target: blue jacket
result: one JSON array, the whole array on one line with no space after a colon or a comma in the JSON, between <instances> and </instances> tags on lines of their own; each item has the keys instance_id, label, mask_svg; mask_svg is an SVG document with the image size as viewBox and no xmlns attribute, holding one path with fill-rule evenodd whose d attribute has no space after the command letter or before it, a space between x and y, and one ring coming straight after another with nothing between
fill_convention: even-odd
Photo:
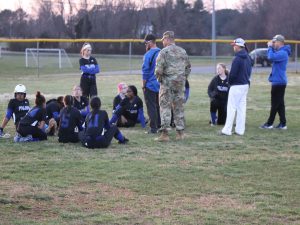
<instances>
[{"instance_id":1,"label":"blue jacket","mask_svg":"<svg viewBox=\"0 0 300 225\"><path fill-rule=\"evenodd\" d=\"M252 69L250 56L249 56L247 51L244 49L235 54L235 58L234 58L232 63L230 72L228 80L230 86L237 85L241 85L250 84L251 73Z\"/></svg>"},{"instance_id":2,"label":"blue jacket","mask_svg":"<svg viewBox=\"0 0 300 225\"><path fill-rule=\"evenodd\" d=\"M269 81L274 85L286 85L287 83L287 77L286 73L287 65L289 58L290 53L291 55L291 49L290 45L284 45L284 46L277 50L277 51L271 47L268 48L268 59L273 62L272 69L272 71L269 77Z\"/></svg>"},{"instance_id":3,"label":"blue jacket","mask_svg":"<svg viewBox=\"0 0 300 225\"><path fill-rule=\"evenodd\" d=\"M159 48L151 48L144 56L143 60L142 71L143 80L147 81L145 87L155 92L159 92L160 85L156 78L155 74L154 73L156 63L156 59L160 50Z\"/></svg>"}]
</instances>

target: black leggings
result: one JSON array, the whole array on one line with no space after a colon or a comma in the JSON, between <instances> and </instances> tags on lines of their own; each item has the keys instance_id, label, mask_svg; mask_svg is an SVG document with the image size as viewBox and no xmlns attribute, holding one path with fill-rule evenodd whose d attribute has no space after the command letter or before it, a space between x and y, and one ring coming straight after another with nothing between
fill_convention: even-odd
<instances>
[{"instance_id":1,"label":"black leggings","mask_svg":"<svg viewBox=\"0 0 300 225\"><path fill-rule=\"evenodd\" d=\"M211 101L210 106L210 112L213 113L218 113L218 117L217 122L218 125L224 125L226 121L227 111L226 112L227 103L226 101L222 101L217 99L215 99Z\"/></svg>"},{"instance_id":2,"label":"black leggings","mask_svg":"<svg viewBox=\"0 0 300 225\"><path fill-rule=\"evenodd\" d=\"M19 125L17 131L21 136L25 137L29 135L32 135L33 138L36 138L40 140L47 140L47 134L43 131L37 127L35 126L25 126Z\"/></svg>"},{"instance_id":3,"label":"black leggings","mask_svg":"<svg viewBox=\"0 0 300 225\"><path fill-rule=\"evenodd\" d=\"M97 90L96 79L95 75L93 75L89 77L83 76L81 77L80 84L80 88L81 86L83 96L90 98L94 96L97 96Z\"/></svg>"},{"instance_id":4,"label":"black leggings","mask_svg":"<svg viewBox=\"0 0 300 225\"><path fill-rule=\"evenodd\" d=\"M112 125L109 130L107 130L103 136L94 137L92 136L86 136L83 131L79 133L79 138L83 146L89 148L107 148L110 144L114 136L116 139L117 137L120 132L116 125Z\"/></svg>"},{"instance_id":5,"label":"black leggings","mask_svg":"<svg viewBox=\"0 0 300 225\"><path fill-rule=\"evenodd\" d=\"M285 108L284 98L285 94L286 85L273 85L271 91L271 106L270 115L268 119L268 125L273 125L275 118L277 111L278 113L280 118L280 122L282 125L286 125Z\"/></svg>"}]
</instances>

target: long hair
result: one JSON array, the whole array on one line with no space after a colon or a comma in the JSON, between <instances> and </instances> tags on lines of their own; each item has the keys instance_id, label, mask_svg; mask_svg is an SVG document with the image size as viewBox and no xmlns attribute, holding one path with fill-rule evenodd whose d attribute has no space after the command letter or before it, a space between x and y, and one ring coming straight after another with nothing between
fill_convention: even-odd
<instances>
[{"instance_id":1,"label":"long hair","mask_svg":"<svg viewBox=\"0 0 300 225\"><path fill-rule=\"evenodd\" d=\"M101 107L101 101L99 97L96 96L92 97L92 98L90 102L90 104L92 111L92 115L91 120L93 121L96 114L97 113L98 113Z\"/></svg>"},{"instance_id":2,"label":"long hair","mask_svg":"<svg viewBox=\"0 0 300 225\"><path fill-rule=\"evenodd\" d=\"M36 93L36 97L35 102L36 106L42 106L46 101L45 97L42 95L40 91L37 91Z\"/></svg>"},{"instance_id":3,"label":"long hair","mask_svg":"<svg viewBox=\"0 0 300 225\"><path fill-rule=\"evenodd\" d=\"M70 112L72 106L74 101L73 98L74 97L70 95L66 95L63 100L64 102L65 107L67 108L67 112Z\"/></svg>"},{"instance_id":4,"label":"long hair","mask_svg":"<svg viewBox=\"0 0 300 225\"><path fill-rule=\"evenodd\" d=\"M229 74L229 69L228 71L227 67L225 63L218 63L217 66L221 66L225 71L225 75L228 76Z\"/></svg>"}]
</instances>

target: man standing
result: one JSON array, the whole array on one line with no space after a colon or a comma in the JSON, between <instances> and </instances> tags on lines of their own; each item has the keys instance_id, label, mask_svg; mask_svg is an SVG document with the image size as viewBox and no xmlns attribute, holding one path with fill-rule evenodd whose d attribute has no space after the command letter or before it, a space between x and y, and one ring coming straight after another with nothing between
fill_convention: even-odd
<instances>
[{"instance_id":1,"label":"man standing","mask_svg":"<svg viewBox=\"0 0 300 225\"><path fill-rule=\"evenodd\" d=\"M148 115L150 120L150 130L146 133L157 133L158 129L160 126L160 119L159 104L158 95L160 86L155 76L154 71L155 71L156 59L160 51L160 50L156 45L156 38L153 34L149 34L145 37L144 41L146 48L146 52L143 59L142 71L143 81L143 88L145 100L147 108Z\"/></svg>"},{"instance_id":2,"label":"man standing","mask_svg":"<svg viewBox=\"0 0 300 225\"><path fill-rule=\"evenodd\" d=\"M185 127L184 120L184 102L185 100L184 95L185 85L186 79L190 73L191 69L191 65L186 51L182 48L175 45L174 31L166 31L163 35L162 40L164 48L160 52L157 59L156 63L155 74L157 78L160 83L159 100L161 120L161 129L162 133L160 137L155 140L160 141L169 141L169 137L168 130L170 129L171 115L171 110L173 107L174 119L177 133L176 136L176 140L184 140L184 134L183 132Z\"/></svg>"},{"instance_id":3,"label":"man standing","mask_svg":"<svg viewBox=\"0 0 300 225\"><path fill-rule=\"evenodd\" d=\"M284 45L285 38L281 35L276 35L272 40L268 42L268 57L273 63L272 67L272 71L269 77L269 81L272 85L271 92L271 104L270 115L267 122L259 128L266 129L272 129L276 114L278 112L280 119L280 124L275 127L279 129L286 130L287 128L286 124L285 109L284 96L287 83L287 77L286 72L288 60L291 53L291 49L289 45Z\"/></svg>"},{"instance_id":4,"label":"man standing","mask_svg":"<svg viewBox=\"0 0 300 225\"><path fill-rule=\"evenodd\" d=\"M246 108L247 96L249 87L252 68L251 65L251 61L246 47L245 42L242 38L238 38L231 44L235 53L235 57L233 60L228 80L230 87L228 98L226 123L224 127L221 132L222 135L232 135L232 128L235 116L237 114L236 118L236 122L235 133L238 135L244 135L245 130L246 112Z\"/></svg>"}]
</instances>

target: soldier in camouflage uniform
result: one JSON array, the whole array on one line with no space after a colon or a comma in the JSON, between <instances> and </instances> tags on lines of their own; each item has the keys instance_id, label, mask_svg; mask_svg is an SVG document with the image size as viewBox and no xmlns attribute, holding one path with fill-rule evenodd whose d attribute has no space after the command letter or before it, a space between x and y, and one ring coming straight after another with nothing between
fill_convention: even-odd
<instances>
[{"instance_id":1,"label":"soldier in camouflage uniform","mask_svg":"<svg viewBox=\"0 0 300 225\"><path fill-rule=\"evenodd\" d=\"M173 107L174 116L174 120L176 127L177 134L176 135L176 140L180 140L184 139L184 134L183 132L185 127L184 124L184 92L186 79L190 73L191 69L191 65L186 52L183 48L175 45L174 36L174 31L166 31L163 35L162 41L164 48L160 52L157 58L156 63L155 75L160 83L159 100L161 119L161 129L162 133L160 137L155 140L160 141L169 141L169 137L168 130L170 129L171 115L171 110Z\"/></svg>"}]
</instances>

